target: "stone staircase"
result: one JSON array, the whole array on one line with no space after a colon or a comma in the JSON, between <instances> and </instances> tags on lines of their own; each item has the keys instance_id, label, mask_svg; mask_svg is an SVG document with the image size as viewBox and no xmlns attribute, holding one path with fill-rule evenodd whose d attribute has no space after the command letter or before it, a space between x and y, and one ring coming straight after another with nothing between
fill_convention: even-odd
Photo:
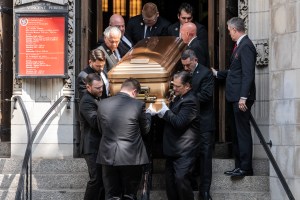
<instances>
[{"instance_id":1,"label":"stone staircase","mask_svg":"<svg viewBox=\"0 0 300 200\"><path fill-rule=\"evenodd\" d=\"M237 178L233 179L230 177L223 174L226 170L234 168L234 161L231 159L213 159L213 172L211 190L211 195L213 200L271 200L269 189L269 162L266 160L253 160L254 176L249 176L242 178ZM165 200L167 199L165 191L164 176L164 162L166 162L163 159L159 160L155 160L154 163L153 186L150 196L151 200ZM198 192L194 191L195 200L198 200Z\"/></svg>"},{"instance_id":2,"label":"stone staircase","mask_svg":"<svg viewBox=\"0 0 300 200\"><path fill-rule=\"evenodd\" d=\"M32 161L33 166L32 168L33 178L32 182L33 190L32 199L35 200L47 199L60 200L82 200L88 178L87 167L85 161L79 158L77 159L37 159ZM250 177L246 177L242 179L238 179L234 180L227 176L223 175L223 171L234 168L234 162L230 159L213 159L213 179L212 183L211 194L214 200L270 200L269 185L269 164L267 160L254 160L253 164L255 176ZM0 200L10 200L15 198L16 191L19 178L19 173L21 169L22 161L18 159L1 158L0 161ZM154 162L153 187L150 196L152 200L166 200L164 174L164 159L155 159ZM197 197L197 192L195 192L195 197Z\"/></svg>"},{"instance_id":3,"label":"stone staircase","mask_svg":"<svg viewBox=\"0 0 300 200\"><path fill-rule=\"evenodd\" d=\"M33 176L32 185L32 200L47 200L51 199L56 200L82 200L84 195L85 187L88 179L88 175L86 163L83 159L38 159L32 161L32 172ZM20 170L22 165L22 160L18 159L0 159L0 200L11 200L15 198L19 177Z\"/></svg>"}]
</instances>

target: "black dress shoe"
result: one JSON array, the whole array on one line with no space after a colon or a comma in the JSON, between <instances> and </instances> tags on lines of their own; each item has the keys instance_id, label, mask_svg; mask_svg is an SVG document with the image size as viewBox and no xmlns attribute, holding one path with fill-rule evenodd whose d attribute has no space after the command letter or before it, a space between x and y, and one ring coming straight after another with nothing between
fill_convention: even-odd
<instances>
[{"instance_id":1,"label":"black dress shoe","mask_svg":"<svg viewBox=\"0 0 300 200\"><path fill-rule=\"evenodd\" d=\"M212 200L211 196L210 196L209 192L199 192L199 200Z\"/></svg>"},{"instance_id":2,"label":"black dress shoe","mask_svg":"<svg viewBox=\"0 0 300 200\"><path fill-rule=\"evenodd\" d=\"M232 177L240 177L249 176L253 176L253 170L246 170L238 169L238 170L232 173L231 176Z\"/></svg>"},{"instance_id":3,"label":"black dress shoe","mask_svg":"<svg viewBox=\"0 0 300 200\"><path fill-rule=\"evenodd\" d=\"M227 171L224 172L225 175L231 176L232 174L233 173L239 170L241 168L235 168L235 169Z\"/></svg>"}]
</instances>

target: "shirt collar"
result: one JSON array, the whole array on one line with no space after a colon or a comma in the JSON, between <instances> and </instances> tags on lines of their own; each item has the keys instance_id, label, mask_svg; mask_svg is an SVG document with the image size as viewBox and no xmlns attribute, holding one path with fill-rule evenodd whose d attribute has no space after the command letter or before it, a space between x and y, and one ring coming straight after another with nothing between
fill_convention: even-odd
<instances>
[{"instance_id":1,"label":"shirt collar","mask_svg":"<svg viewBox=\"0 0 300 200\"><path fill-rule=\"evenodd\" d=\"M238 46L240 42L246 35L245 33L244 35L243 35L238 39L236 43L237 45Z\"/></svg>"}]
</instances>

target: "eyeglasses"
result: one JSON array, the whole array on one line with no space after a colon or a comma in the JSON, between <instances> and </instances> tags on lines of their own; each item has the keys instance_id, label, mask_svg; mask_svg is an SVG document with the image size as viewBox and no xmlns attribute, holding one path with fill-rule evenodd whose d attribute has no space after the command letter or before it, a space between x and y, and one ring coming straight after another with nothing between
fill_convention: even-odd
<instances>
[{"instance_id":1,"label":"eyeglasses","mask_svg":"<svg viewBox=\"0 0 300 200\"><path fill-rule=\"evenodd\" d=\"M145 15L142 15L143 17L143 21L146 23L156 22L158 17L158 16L156 13L155 15L149 18L145 17L144 16Z\"/></svg>"},{"instance_id":2,"label":"eyeglasses","mask_svg":"<svg viewBox=\"0 0 300 200\"><path fill-rule=\"evenodd\" d=\"M149 19L143 18L143 21L146 23L156 22L157 18L156 16L154 19Z\"/></svg>"}]
</instances>

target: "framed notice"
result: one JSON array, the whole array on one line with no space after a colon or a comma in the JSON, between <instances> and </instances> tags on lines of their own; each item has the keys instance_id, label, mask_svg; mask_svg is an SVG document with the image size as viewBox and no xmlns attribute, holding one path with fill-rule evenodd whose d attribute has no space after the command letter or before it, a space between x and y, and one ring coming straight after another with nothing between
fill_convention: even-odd
<instances>
[{"instance_id":1,"label":"framed notice","mask_svg":"<svg viewBox=\"0 0 300 200\"><path fill-rule=\"evenodd\" d=\"M63 14L17 14L16 17L16 64L16 76L19 78L54 77L67 77L67 32L66 34L67 26L67 17Z\"/></svg>"}]
</instances>

